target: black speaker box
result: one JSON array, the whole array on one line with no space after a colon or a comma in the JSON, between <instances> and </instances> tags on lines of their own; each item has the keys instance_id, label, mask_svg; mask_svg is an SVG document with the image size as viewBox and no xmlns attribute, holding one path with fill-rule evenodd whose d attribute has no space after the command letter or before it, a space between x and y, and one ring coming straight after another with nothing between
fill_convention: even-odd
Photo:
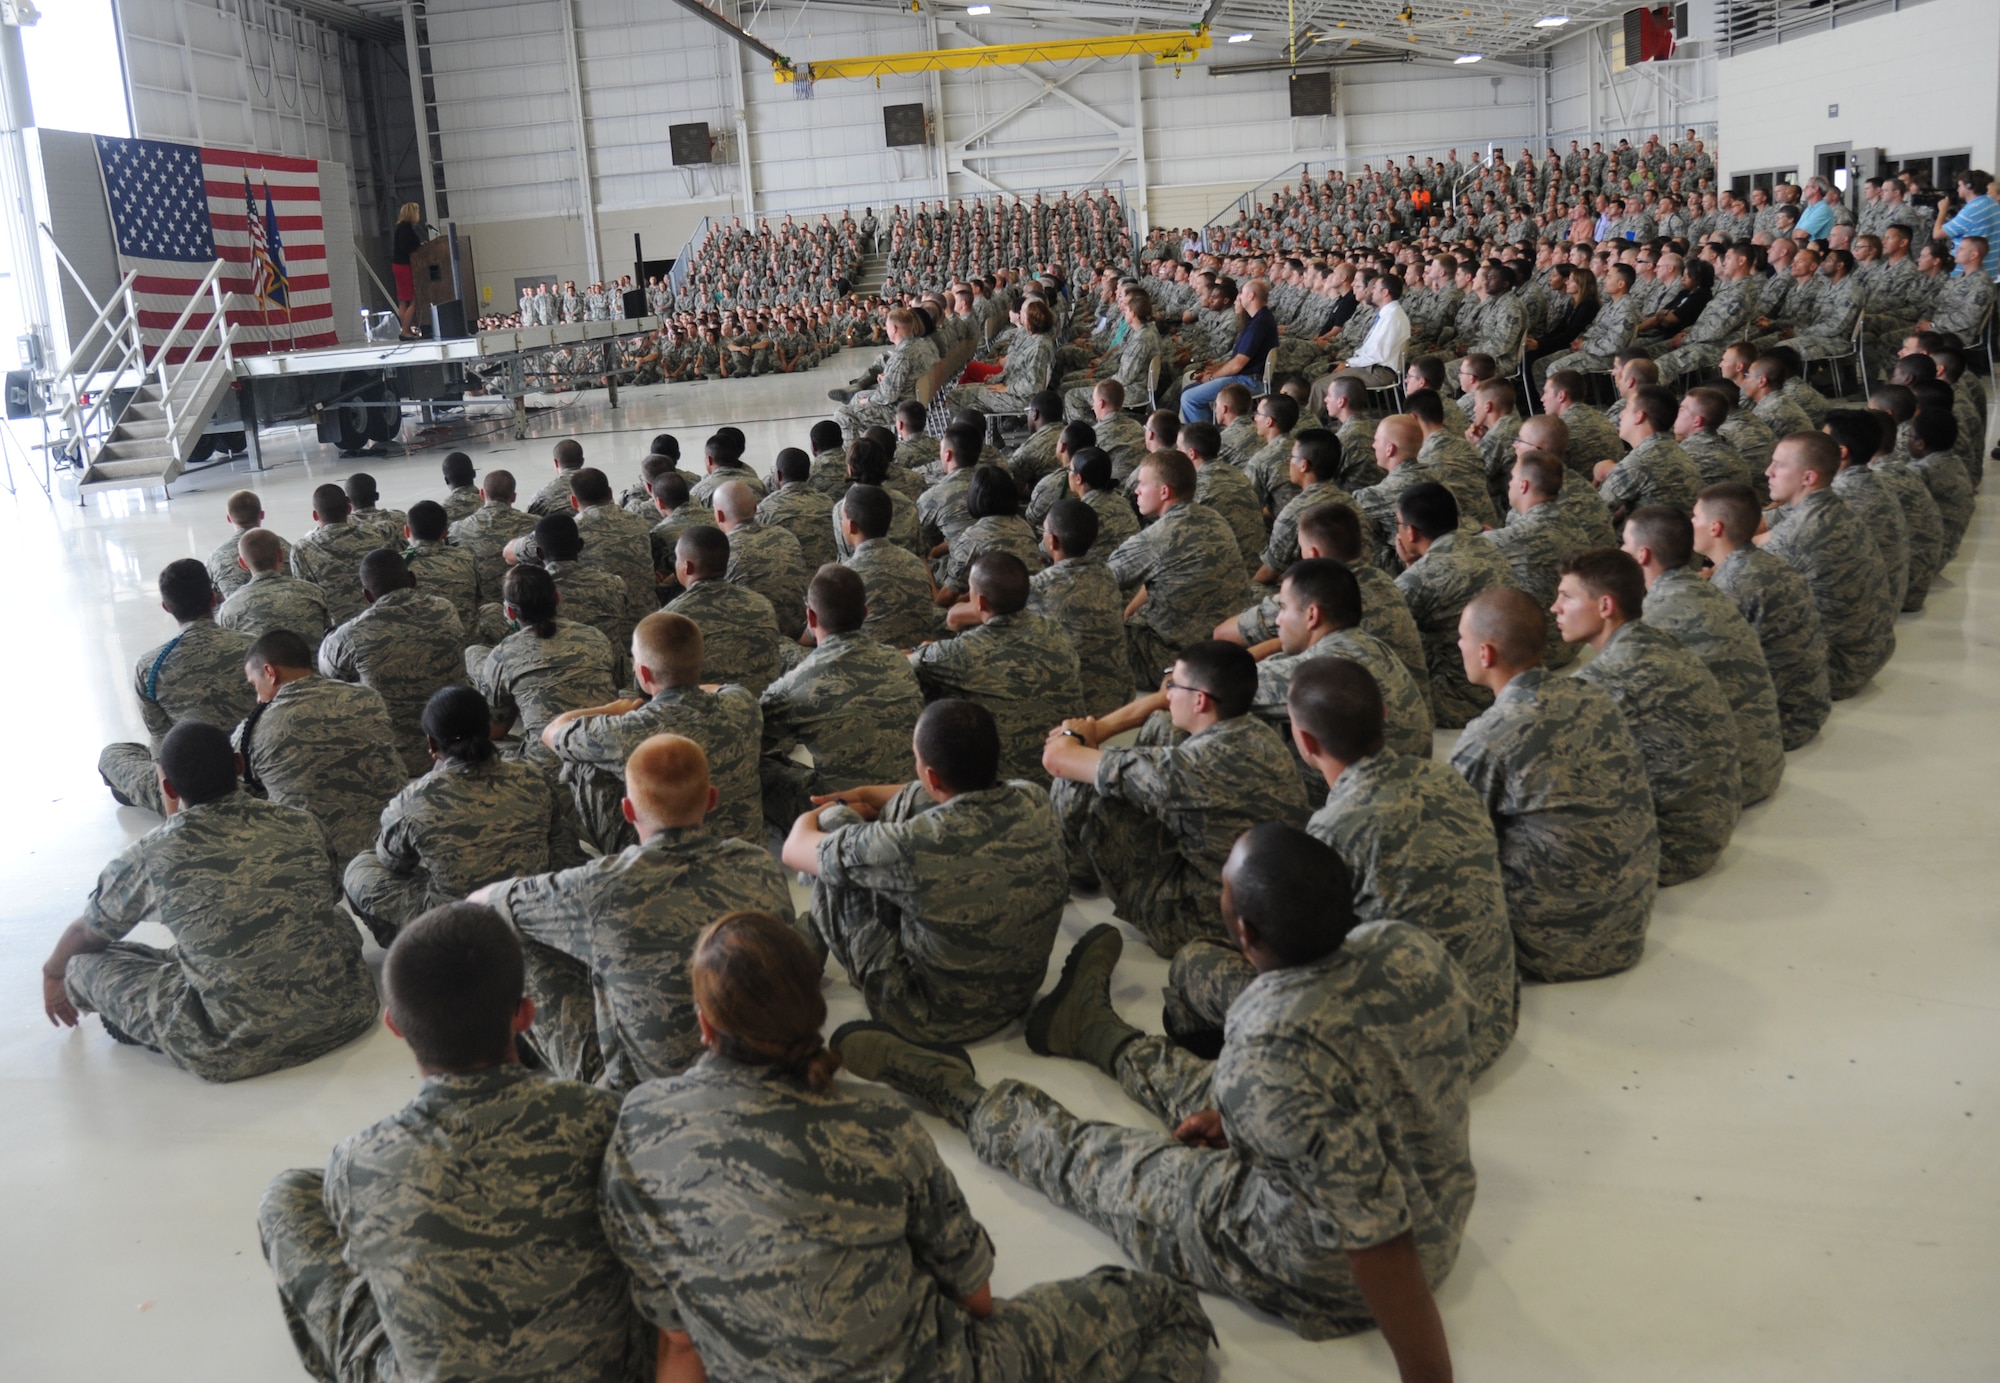
<instances>
[{"instance_id":1,"label":"black speaker box","mask_svg":"<svg viewBox=\"0 0 2000 1383\"><path fill-rule=\"evenodd\" d=\"M669 126L671 161L674 166L706 165L712 162L712 145L708 123L701 122Z\"/></svg>"},{"instance_id":2,"label":"black speaker box","mask_svg":"<svg viewBox=\"0 0 2000 1383\"><path fill-rule=\"evenodd\" d=\"M921 103L886 106L883 111L887 147L921 147L927 144L925 109Z\"/></svg>"},{"instance_id":3,"label":"black speaker box","mask_svg":"<svg viewBox=\"0 0 2000 1383\"><path fill-rule=\"evenodd\" d=\"M433 304L431 310L432 339L439 340L462 338L468 335L465 313L462 301L454 300Z\"/></svg>"}]
</instances>

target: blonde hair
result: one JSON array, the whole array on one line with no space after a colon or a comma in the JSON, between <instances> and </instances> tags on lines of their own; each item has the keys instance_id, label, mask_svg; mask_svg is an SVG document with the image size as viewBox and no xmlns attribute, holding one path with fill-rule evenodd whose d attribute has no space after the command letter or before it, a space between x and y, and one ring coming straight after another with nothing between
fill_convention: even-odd
<instances>
[{"instance_id":1,"label":"blonde hair","mask_svg":"<svg viewBox=\"0 0 2000 1383\"><path fill-rule=\"evenodd\" d=\"M397 219L399 223L415 225L420 224L423 218L422 206L414 202L402 204Z\"/></svg>"},{"instance_id":2,"label":"blonde hair","mask_svg":"<svg viewBox=\"0 0 2000 1383\"><path fill-rule=\"evenodd\" d=\"M625 770L626 795L643 814L655 822L678 822L705 810L711 781L707 757L700 745L685 737L661 732L646 739L629 755Z\"/></svg>"}]
</instances>

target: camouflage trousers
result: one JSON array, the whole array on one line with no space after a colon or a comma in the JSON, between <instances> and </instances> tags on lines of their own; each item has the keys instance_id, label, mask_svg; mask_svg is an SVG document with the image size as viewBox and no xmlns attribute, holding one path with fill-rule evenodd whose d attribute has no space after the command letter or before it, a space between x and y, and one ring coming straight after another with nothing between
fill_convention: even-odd
<instances>
[{"instance_id":1,"label":"camouflage trousers","mask_svg":"<svg viewBox=\"0 0 2000 1383\"><path fill-rule=\"evenodd\" d=\"M840 405L835 412L835 419L841 428L843 437L850 442L872 426L894 427L895 405L870 402L858 404L851 403Z\"/></svg>"},{"instance_id":2,"label":"camouflage trousers","mask_svg":"<svg viewBox=\"0 0 2000 1383\"><path fill-rule=\"evenodd\" d=\"M147 745L127 742L107 745L99 756L98 771L114 791L133 805L165 816L164 802L159 789L155 761Z\"/></svg>"},{"instance_id":3,"label":"camouflage trousers","mask_svg":"<svg viewBox=\"0 0 2000 1383\"><path fill-rule=\"evenodd\" d=\"M349 905L385 948L400 929L429 908L454 899L433 899L430 874L423 870L411 875L399 875L388 869L372 849L354 857L343 872L343 890Z\"/></svg>"},{"instance_id":4,"label":"camouflage trousers","mask_svg":"<svg viewBox=\"0 0 2000 1383\"><path fill-rule=\"evenodd\" d=\"M1660 810L1656 799L1656 822L1660 846L1659 885L1664 888L1679 885L1702 876L1714 866L1728 844L1740 816L1741 804L1737 799L1726 800L1703 800L1691 808Z\"/></svg>"},{"instance_id":5,"label":"camouflage trousers","mask_svg":"<svg viewBox=\"0 0 2000 1383\"><path fill-rule=\"evenodd\" d=\"M1045 1092L1017 1080L996 1083L971 1113L967 1135L976 1154L1112 1236L1139 1266L1282 1316L1307 1339L1324 1339L1368 1328L1374 1323L1349 1275L1344 1254L1319 1254L1310 1266L1294 1262L1285 1240L1298 1226L1235 1214L1213 1174L1220 1151L1181 1145L1168 1132L1079 1119ZM1212 1065L1150 1034L1129 1043L1119 1055L1114 1073L1122 1089L1171 1128L1189 1115L1213 1107Z\"/></svg>"},{"instance_id":6,"label":"camouflage trousers","mask_svg":"<svg viewBox=\"0 0 2000 1383\"><path fill-rule=\"evenodd\" d=\"M1545 385L1549 376L1557 371L1570 370L1585 374L1602 373L1610 370L1613 362L1610 358L1579 351L1570 351L1537 358L1531 363L1531 374L1537 389Z\"/></svg>"},{"instance_id":7,"label":"camouflage trousers","mask_svg":"<svg viewBox=\"0 0 2000 1383\"><path fill-rule=\"evenodd\" d=\"M1136 619L1128 618L1124 625L1131 674L1135 688L1155 690L1160 686L1164 672L1170 669L1180 650L1179 645L1169 643L1148 625Z\"/></svg>"},{"instance_id":8,"label":"camouflage trousers","mask_svg":"<svg viewBox=\"0 0 2000 1383\"><path fill-rule=\"evenodd\" d=\"M1177 1037L1223 1032L1229 1008L1256 976L1255 968L1234 948L1222 942L1199 940L1184 945L1173 957L1165 993L1164 1019L1168 1033Z\"/></svg>"},{"instance_id":9,"label":"camouflage trousers","mask_svg":"<svg viewBox=\"0 0 2000 1383\"><path fill-rule=\"evenodd\" d=\"M563 764L558 778L571 789L583 840L604 854L613 855L638 842L636 830L624 819L621 808L625 788L621 779L573 764Z\"/></svg>"},{"instance_id":10,"label":"camouflage trousers","mask_svg":"<svg viewBox=\"0 0 2000 1383\"><path fill-rule=\"evenodd\" d=\"M1196 1383L1205 1376L1207 1347L1213 1335L1194 1288L1160 1274L1106 1266L1082 1277L1038 1284L999 1302L993 1316L969 1321L967 1332L975 1377L983 1383L1151 1383Z\"/></svg>"},{"instance_id":11,"label":"camouflage trousers","mask_svg":"<svg viewBox=\"0 0 2000 1383\"><path fill-rule=\"evenodd\" d=\"M1224 935L1216 891L1191 870L1166 828L1143 810L1120 799L1104 797L1091 786L1060 779L1052 785L1051 797L1072 862L1072 884L1088 888L1092 876L1113 901L1116 915L1136 928L1160 956L1171 957L1187 942Z\"/></svg>"},{"instance_id":12,"label":"camouflage trousers","mask_svg":"<svg viewBox=\"0 0 2000 1383\"><path fill-rule=\"evenodd\" d=\"M1017 414L1026 412L1030 396L983 385L967 385L951 390L950 400L954 407L978 409L989 417L996 414Z\"/></svg>"},{"instance_id":13,"label":"camouflage trousers","mask_svg":"<svg viewBox=\"0 0 2000 1383\"><path fill-rule=\"evenodd\" d=\"M786 833L799 816L811 808L810 797L821 790L817 767L785 757L766 754L760 758L759 768L765 821L771 828Z\"/></svg>"},{"instance_id":14,"label":"camouflage trousers","mask_svg":"<svg viewBox=\"0 0 2000 1383\"><path fill-rule=\"evenodd\" d=\"M226 1083L304 1064L353 1040L371 1028L379 1012L371 987L366 1006L351 1002L338 1009L316 1003L299 1017L304 1020L276 1035L232 1036L217 1026L190 985L174 951L123 941L71 958L65 975L68 998L82 1012L97 1012L116 1037L160 1052L177 1066L209 1082Z\"/></svg>"},{"instance_id":15,"label":"camouflage trousers","mask_svg":"<svg viewBox=\"0 0 2000 1383\"><path fill-rule=\"evenodd\" d=\"M1655 357L1661 383L1670 386L1682 376L1717 366L1729 342L1693 342Z\"/></svg>"},{"instance_id":16,"label":"camouflage trousers","mask_svg":"<svg viewBox=\"0 0 2000 1383\"><path fill-rule=\"evenodd\" d=\"M599 1039L592 977L587 964L535 940L523 938L526 967L526 993L536 1004L535 1020L524 1039L550 1075L588 1083L600 1081L606 1070Z\"/></svg>"},{"instance_id":17,"label":"camouflage trousers","mask_svg":"<svg viewBox=\"0 0 2000 1383\"><path fill-rule=\"evenodd\" d=\"M258 1207L258 1226L263 1252L275 1278L282 1309L296 1349L307 1372L322 1383L386 1383L401 1375L369 1284L342 1260L341 1242L324 1206L324 1174L316 1170L297 1169L282 1173L269 1184Z\"/></svg>"},{"instance_id":18,"label":"camouflage trousers","mask_svg":"<svg viewBox=\"0 0 2000 1383\"><path fill-rule=\"evenodd\" d=\"M904 948L902 911L878 892L867 890L814 882L808 916L811 931L847 973L853 986L862 993L871 1017L920 1042L970 1042L994 1035L1022 1014L1026 1001L1003 1010L1000 996L968 975L956 979L928 971Z\"/></svg>"},{"instance_id":19,"label":"camouflage trousers","mask_svg":"<svg viewBox=\"0 0 2000 1383\"><path fill-rule=\"evenodd\" d=\"M1065 405L1064 415L1067 422L1091 422L1095 421L1094 396L1095 381L1087 374L1071 376L1063 381Z\"/></svg>"}]
</instances>

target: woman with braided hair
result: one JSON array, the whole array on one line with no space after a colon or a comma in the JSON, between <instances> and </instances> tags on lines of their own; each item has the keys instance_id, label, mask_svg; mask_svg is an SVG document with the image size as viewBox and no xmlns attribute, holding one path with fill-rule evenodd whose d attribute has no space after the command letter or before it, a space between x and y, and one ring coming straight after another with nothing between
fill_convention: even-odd
<instances>
[{"instance_id":1,"label":"woman with braided hair","mask_svg":"<svg viewBox=\"0 0 2000 1383\"><path fill-rule=\"evenodd\" d=\"M1193 1290L1160 1275L1109 1267L996 1302L989 1282L994 1250L932 1142L906 1105L858 1096L833 1080L840 1059L824 1045L820 962L794 925L767 914L739 910L706 926L692 951L693 991L705 1055L683 1075L644 1083L628 1096L603 1167L603 1220L612 1245L632 1275L634 1302L664 1337L662 1380L862 1377L937 1380L1194 1380L1203 1376L1209 1329Z\"/></svg>"}]
</instances>

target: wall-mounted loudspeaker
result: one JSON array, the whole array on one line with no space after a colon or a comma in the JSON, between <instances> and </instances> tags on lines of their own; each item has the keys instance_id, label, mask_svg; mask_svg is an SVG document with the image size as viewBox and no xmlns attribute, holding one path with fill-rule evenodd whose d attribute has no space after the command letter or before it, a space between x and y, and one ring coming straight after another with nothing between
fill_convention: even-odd
<instances>
[{"instance_id":1,"label":"wall-mounted loudspeaker","mask_svg":"<svg viewBox=\"0 0 2000 1383\"><path fill-rule=\"evenodd\" d=\"M1332 74L1328 71L1293 73L1289 82L1290 115L1294 118L1330 116L1333 112Z\"/></svg>"},{"instance_id":2,"label":"wall-mounted loudspeaker","mask_svg":"<svg viewBox=\"0 0 2000 1383\"><path fill-rule=\"evenodd\" d=\"M673 166L705 165L712 162L712 143L708 123L701 122L675 125L669 127L671 158Z\"/></svg>"},{"instance_id":3,"label":"wall-mounted loudspeaker","mask_svg":"<svg viewBox=\"0 0 2000 1383\"><path fill-rule=\"evenodd\" d=\"M920 103L884 107L883 111L886 140L888 147L921 147L927 144L925 107Z\"/></svg>"}]
</instances>

